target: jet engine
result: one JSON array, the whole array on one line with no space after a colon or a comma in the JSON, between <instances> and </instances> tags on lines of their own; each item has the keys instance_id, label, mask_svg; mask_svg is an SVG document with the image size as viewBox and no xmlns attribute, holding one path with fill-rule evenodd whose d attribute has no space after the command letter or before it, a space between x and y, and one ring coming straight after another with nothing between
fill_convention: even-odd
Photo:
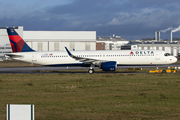
<instances>
[{"instance_id":1,"label":"jet engine","mask_svg":"<svg viewBox=\"0 0 180 120\"><path fill-rule=\"evenodd\" d=\"M116 71L117 67L117 65L116 61L109 61L107 62L103 62L101 65L101 69L104 71Z\"/></svg>"}]
</instances>

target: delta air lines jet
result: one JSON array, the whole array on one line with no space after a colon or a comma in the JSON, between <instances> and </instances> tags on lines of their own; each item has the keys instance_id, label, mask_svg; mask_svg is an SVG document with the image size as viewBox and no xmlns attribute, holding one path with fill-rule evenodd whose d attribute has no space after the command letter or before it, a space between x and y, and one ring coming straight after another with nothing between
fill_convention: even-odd
<instances>
[{"instance_id":1,"label":"delta air lines jet","mask_svg":"<svg viewBox=\"0 0 180 120\"><path fill-rule=\"evenodd\" d=\"M176 62L177 58L173 56L170 56L170 54L165 52L166 51L154 50L130 50L108 51L104 50L100 51L69 51L65 46L65 51L56 51L38 52L30 48L25 42L17 33L14 29L7 29L8 36L9 38L13 53L9 53L5 54L5 57L8 57L12 59L41 65L52 66L81 66L90 67L88 72L93 74L94 70L93 67L98 67L104 71L115 71L117 68L117 66L134 65L154 65L171 64Z\"/></svg>"}]
</instances>

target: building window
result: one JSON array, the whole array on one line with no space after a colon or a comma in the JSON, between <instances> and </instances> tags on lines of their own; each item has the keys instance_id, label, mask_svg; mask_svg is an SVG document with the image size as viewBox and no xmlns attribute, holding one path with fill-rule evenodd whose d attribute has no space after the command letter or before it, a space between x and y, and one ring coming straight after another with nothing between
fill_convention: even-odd
<instances>
[{"instance_id":1,"label":"building window","mask_svg":"<svg viewBox=\"0 0 180 120\"><path fill-rule=\"evenodd\" d=\"M76 43L72 42L70 44L70 51L74 51L72 50L75 49L75 44Z\"/></svg>"},{"instance_id":2,"label":"building window","mask_svg":"<svg viewBox=\"0 0 180 120\"><path fill-rule=\"evenodd\" d=\"M162 50L165 51L165 47L162 47Z\"/></svg>"},{"instance_id":3,"label":"building window","mask_svg":"<svg viewBox=\"0 0 180 120\"><path fill-rule=\"evenodd\" d=\"M171 55L173 55L173 47L171 47Z\"/></svg>"},{"instance_id":4,"label":"building window","mask_svg":"<svg viewBox=\"0 0 180 120\"><path fill-rule=\"evenodd\" d=\"M54 51L59 51L59 42L54 42Z\"/></svg>"},{"instance_id":5,"label":"building window","mask_svg":"<svg viewBox=\"0 0 180 120\"><path fill-rule=\"evenodd\" d=\"M42 42L38 42L38 51L43 51L43 43Z\"/></svg>"},{"instance_id":6,"label":"building window","mask_svg":"<svg viewBox=\"0 0 180 120\"><path fill-rule=\"evenodd\" d=\"M86 43L85 48L85 50L90 50L90 43Z\"/></svg>"},{"instance_id":7,"label":"building window","mask_svg":"<svg viewBox=\"0 0 180 120\"><path fill-rule=\"evenodd\" d=\"M5 49L11 49L11 47L5 47Z\"/></svg>"}]
</instances>

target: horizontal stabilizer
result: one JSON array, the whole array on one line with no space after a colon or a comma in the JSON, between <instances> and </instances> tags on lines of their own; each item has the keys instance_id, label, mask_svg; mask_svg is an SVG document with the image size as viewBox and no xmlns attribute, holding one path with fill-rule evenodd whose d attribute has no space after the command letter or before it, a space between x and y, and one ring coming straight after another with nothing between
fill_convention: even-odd
<instances>
[{"instance_id":1,"label":"horizontal stabilizer","mask_svg":"<svg viewBox=\"0 0 180 120\"><path fill-rule=\"evenodd\" d=\"M5 57L6 58L10 58L14 59L15 58L20 58L24 56L20 55L16 54L16 55L12 53L13 54L9 53L4 55Z\"/></svg>"}]
</instances>

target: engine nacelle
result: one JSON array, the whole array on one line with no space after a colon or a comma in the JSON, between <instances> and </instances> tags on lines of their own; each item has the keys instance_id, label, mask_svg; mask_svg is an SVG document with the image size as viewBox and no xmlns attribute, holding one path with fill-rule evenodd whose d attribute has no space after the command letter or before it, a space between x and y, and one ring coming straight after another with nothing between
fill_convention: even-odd
<instances>
[{"instance_id":1,"label":"engine nacelle","mask_svg":"<svg viewBox=\"0 0 180 120\"><path fill-rule=\"evenodd\" d=\"M109 62L105 62L101 64L101 67L103 71L116 71L117 67L116 61L107 61Z\"/></svg>"}]
</instances>

